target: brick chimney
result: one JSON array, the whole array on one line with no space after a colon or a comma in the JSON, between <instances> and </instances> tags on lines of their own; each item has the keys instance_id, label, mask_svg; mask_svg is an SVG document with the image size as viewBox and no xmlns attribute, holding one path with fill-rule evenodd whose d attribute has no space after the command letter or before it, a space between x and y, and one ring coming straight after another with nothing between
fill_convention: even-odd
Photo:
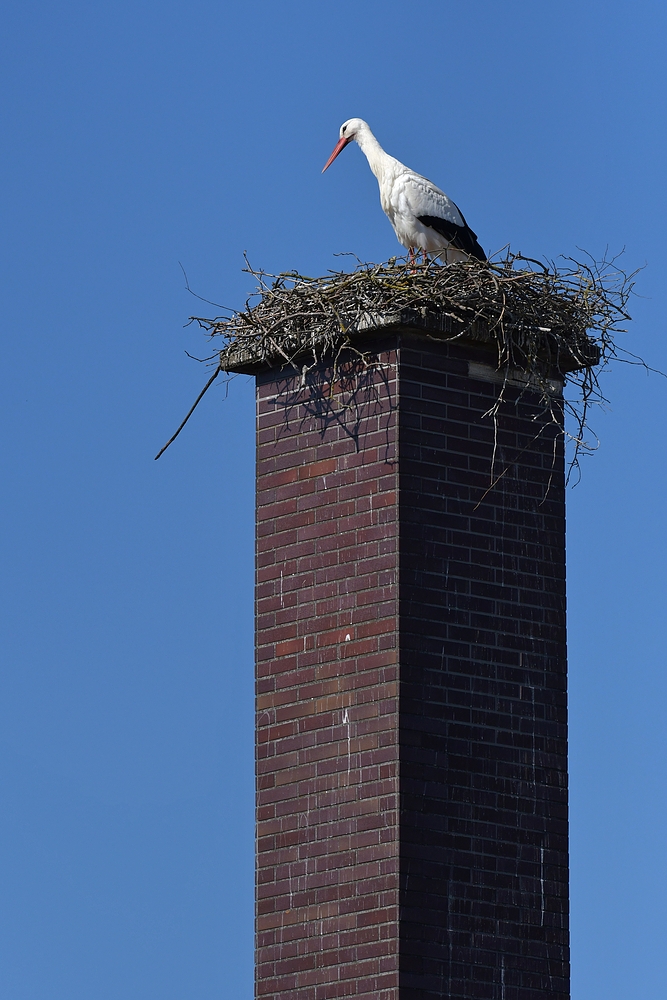
<instances>
[{"instance_id":1,"label":"brick chimney","mask_svg":"<svg viewBox=\"0 0 667 1000\"><path fill-rule=\"evenodd\" d=\"M372 352L378 363L356 377L322 366L306 379L287 366L257 371L256 759L257 763L256 1000L442 1000L565 1000L569 998L567 754L564 461L562 437L525 379L507 380L498 421L486 416L504 383L488 344L447 340L442 332L393 321L367 331L358 348Z\"/></svg>"}]
</instances>

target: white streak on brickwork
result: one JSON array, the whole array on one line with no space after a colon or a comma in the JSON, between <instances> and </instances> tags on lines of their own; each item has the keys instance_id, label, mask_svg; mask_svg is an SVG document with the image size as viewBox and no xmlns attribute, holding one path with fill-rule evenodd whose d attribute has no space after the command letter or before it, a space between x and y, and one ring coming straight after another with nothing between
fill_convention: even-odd
<instances>
[{"instance_id":1,"label":"white streak on brickwork","mask_svg":"<svg viewBox=\"0 0 667 1000\"><path fill-rule=\"evenodd\" d=\"M453 951L451 917L452 893L451 881L448 884L447 911L448 952L448 986L447 995L451 997L452 983L452 965Z\"/></svg>"},{"instance_id":2,"label":"white streak on brickwork","mask_svg":"<svg viewBox=\"0 0 667 1000\"><path fill-rule=\"evenodd\" d=\"M533 785L535 806L536 806L537 802L536 761L536 745L535 728L536 724L535 709L535 689L532 685L530 688L531 696L531 708L532 730L531 742L532 746L532 779Z\"/></svg>"}]
</instances>

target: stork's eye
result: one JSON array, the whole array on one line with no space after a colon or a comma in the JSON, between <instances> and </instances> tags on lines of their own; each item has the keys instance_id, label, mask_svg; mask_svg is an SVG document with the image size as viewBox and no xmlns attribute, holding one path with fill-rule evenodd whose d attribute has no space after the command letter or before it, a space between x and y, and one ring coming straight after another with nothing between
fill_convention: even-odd
<instances>
[{"instance_id":1,"label":"stork's eye","mask_svg":"<svg viewBox=\"0 0 667 1000\"><path fill-rule=\"evenodd\" d=\"M343 126L343 130L342 128L343 134L346 130L347 126Z\"/></svg>"}]
</instances>

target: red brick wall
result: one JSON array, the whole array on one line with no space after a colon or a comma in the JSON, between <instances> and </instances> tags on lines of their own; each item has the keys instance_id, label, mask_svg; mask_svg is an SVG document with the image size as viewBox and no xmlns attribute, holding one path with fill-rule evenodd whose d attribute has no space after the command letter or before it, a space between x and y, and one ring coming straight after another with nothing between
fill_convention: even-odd
<instances>
[{"instance_id":1,"label":"red brick wall","mask_svg":"<svg viewBox=\"0 0 667 1000\"><path fill-rule=\"evenodd\" d=\"M272 375L258 378L257 559L257 997L313 1000L347 996L377 1000L396 1000L398 983L397 558L396 376L393 355L386 353L373 390L364 390L365 403L340 411L341 398L326 386L296 394L298 380Z\"/></svg>"},{"instance_id":2,"label":"red brick wall","mask_svg":"<svg viewBox=\"0 0 667 1000\"><path fill-rule=\"evenodd\" d=\"M485 416L500 388L468 363L493 363L484 350L416 338L406 333L389 340L371 387L361 384L356 396L318 381L299 391L299 379L274 372L258 378L257 645L257 997L269 1000L327 1000L330 996L388 1000L565 1000L569 997L564 496L562 443L533 394L510 386L497 430ZM489 492L492 462L499 482Z\"/></svg>"}]
</instances>

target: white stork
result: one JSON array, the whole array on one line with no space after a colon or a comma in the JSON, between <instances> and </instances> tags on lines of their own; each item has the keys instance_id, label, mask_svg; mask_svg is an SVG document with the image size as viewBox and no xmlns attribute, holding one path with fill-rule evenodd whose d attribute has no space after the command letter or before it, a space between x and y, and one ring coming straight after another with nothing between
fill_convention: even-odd
<instances>
[{"instance_id":1,"label":"white stork","mask_svg":"<svg viewBox=\"0 0 667 1000\"><path fill-rule=\"evenodd\" d=\"M339 140L322 171L326 171L345 146L355 140L365 155L379 185L381 205L393 227L399 242L406 247L413 262L416 249L422 250L425 260L427 254L434 254L442 257L447 263L472 257L485 262L486 256L460 210L449 197L429 180L413 171L383 150L366 122L353 117L341 126Z\"/></svg>"}]
</instances>

